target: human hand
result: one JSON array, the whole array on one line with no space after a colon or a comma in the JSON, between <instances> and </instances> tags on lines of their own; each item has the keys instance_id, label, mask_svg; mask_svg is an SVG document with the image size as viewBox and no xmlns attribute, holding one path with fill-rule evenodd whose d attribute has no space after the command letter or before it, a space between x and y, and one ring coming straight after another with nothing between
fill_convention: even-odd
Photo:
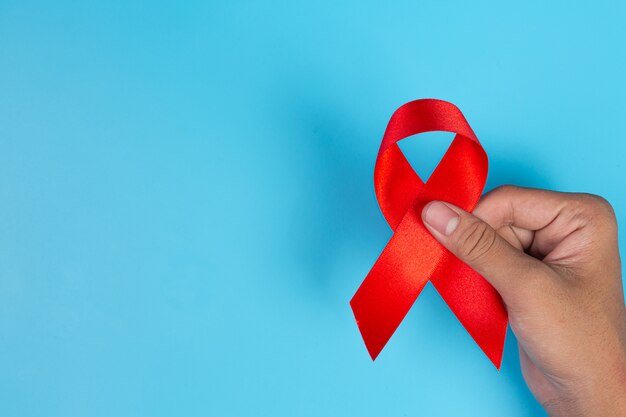
<instances>
[{"instance_id":1,"label":"human hand","mask_svg":"<svg viewBox=\"0 0 626 417\"><path fill-rule=\"evenodd\" d=\"M525 380L533 394L551 416L626 416L626 319L617 236L617 224L612 208L603 198L587 194L561 193L543 190L505 186L486 194L471 214L447 203L431 202L423 210L422 217L426 226L438 241L492 284L501 295L507 308L511 327L518 340L521 366Z\"/></svg>"}]
</instances>

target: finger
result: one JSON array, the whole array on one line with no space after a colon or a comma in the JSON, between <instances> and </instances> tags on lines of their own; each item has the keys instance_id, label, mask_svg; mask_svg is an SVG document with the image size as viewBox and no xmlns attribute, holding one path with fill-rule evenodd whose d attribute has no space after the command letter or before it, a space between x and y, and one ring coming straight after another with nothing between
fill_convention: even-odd
<instances>
[{"instance_id":1,"label":"finger","mask_svg":"<svg viewBox=\"0 0 626 417\"><path fill-rule=\"evenodd\" d=\"M443 202L435 201L427 204L422 213L424 224L437 240L457 257L479 273L496 288L507 304L514 301L524 291L520 291L521 286L527 286L529 275L536 276L536 268L548 268L544 264L512 246L503 238L487 223L455 206Z\"/></svg>"},{"instance_id":2,"label":"finger","mask_svg":"<svg viewBox=\"0 0 626 417\"><path fill-rule=\"evenodd\" d=\"M509 186L501 186L485 194L474 209L473 214L482 219L496 229L505 226L514 226L520 229L535 231L542 229L551 223L568 204L575 198L576 194L557 192L546 190Z\"/></svg>"},{"instance_id":3,"label":"finger","mask_svg":"<svg viewBox=\"0 0 626 417\"><path fill-rule=\"evenodd\" d=\"M473 212L475 216L480 218L506 237L506 240L515 245L512 238L516 238L521 246L530 254L541 259L547 256L561 258L565 254L551 254L569 236L583 229L585 234L598 235L597 231L607 229L611 230L614 223L610 205L602 198L588 194L574 193L565 193L536 189L508 186L497 188L483 196ZM565 255L570 254L566 250Z\"/></svg>"},{"instance_id":4,"label":"finger","mask_svg":"<svg viewBox=\"0 0 626 417\"><path fill-rule=\"evenodd\" d=\"M525 251L531 246L534 239L535 232L524 229L519 228L515 226L510 225L506 226L501 226L496 229L493 225L489 224L497 231L497 233L501 236L510 244L516 248L520 250ZM484 219L480 219L484 221Z\"/></svg>"}]
</instances>

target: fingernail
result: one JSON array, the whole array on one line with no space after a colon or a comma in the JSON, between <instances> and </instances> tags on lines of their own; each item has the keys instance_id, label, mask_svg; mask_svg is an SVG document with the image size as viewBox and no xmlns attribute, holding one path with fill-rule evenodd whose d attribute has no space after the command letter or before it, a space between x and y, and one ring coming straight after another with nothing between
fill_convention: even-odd
<instances>
[{"instance_id":1,"label":"fingernail","mask_svg":"<svg viewBox=\"0 0 626 417\"><path fill-rule=\"evenodd\" d=\"M434 201L428 204L427 204L423 211L423 221L438 232L444 235L448 236L452 234L458 225L460 220L459 215L445 204L439 201Z\"/></svg>"}]
</instances>

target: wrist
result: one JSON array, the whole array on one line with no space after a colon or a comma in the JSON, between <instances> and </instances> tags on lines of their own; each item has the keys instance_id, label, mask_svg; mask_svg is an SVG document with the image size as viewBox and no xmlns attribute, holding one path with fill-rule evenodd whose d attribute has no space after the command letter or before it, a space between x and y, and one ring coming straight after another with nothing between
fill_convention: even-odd
<instances>
[{"instance_id":1,"label":"wrist","mask_svg":"<svg viewBox=\"0 0 626 417\"><path fill-rule=\"evenodd\" d=\"M578 416L591 417L617 417L626 416L626 350L622 349L612 355L608 353L604 358L600 358L604 366L595 366L593 372L588 373L576 383L569 386L564 386L557 397L543 404L550 417L574 417Z\"/></svg>"}]
</instances>

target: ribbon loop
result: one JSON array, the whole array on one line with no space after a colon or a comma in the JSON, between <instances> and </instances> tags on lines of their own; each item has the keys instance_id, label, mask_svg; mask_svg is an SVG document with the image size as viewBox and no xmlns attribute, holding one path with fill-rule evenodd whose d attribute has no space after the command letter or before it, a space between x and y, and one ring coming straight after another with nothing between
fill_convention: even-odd
<instances>
[{"instance_id":1,"label":"ribbon loop","mask_svg":"<svg viewBox=\"0 0 626 417\"><path fill-rule=\"evenodd\" d=\"M452 104L441 100L425 99L407 103L394 112L383 137L376 162L374 177L376 195L382 212L394 233L391 239L359 288L350 303L367 348L372 358L376 358L408 312L429 279L454 313L496 367L500 367L508 318L501 298L486 280L449 252L431 236L422 223L421 212L425 204L433 200L443 200L469 211L473 210L480 197L486 181L488 164L486 154L468 123L458 108ZM426 183L414 171L396 143L412 135L431 131L444 131L457 133L451 145Z\"/></svg>"}]
</instances>

